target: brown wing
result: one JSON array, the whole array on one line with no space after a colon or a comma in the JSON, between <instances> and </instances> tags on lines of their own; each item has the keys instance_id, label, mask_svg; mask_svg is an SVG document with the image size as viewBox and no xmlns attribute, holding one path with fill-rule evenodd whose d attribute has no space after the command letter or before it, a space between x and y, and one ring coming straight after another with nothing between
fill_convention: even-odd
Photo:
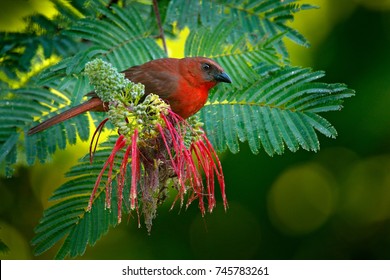
<instances>
[{"instance_id":1,"label":"brown wing","mask_svg":"<svg viewBox=\"0 0 390 280\"><path fill-rule=\"evenodd\" d=\"M136 83L141 83L145 85L145 91L147 94L152 93L159 95L163 99L168 99L171 94L176 92L178 85L179 76L178 65L178 59L166 58L162 58L164 59L159 59L148 62L142 65L132 67L124 71L125 77L132 81Z\"/></svg>"}]
</instances>

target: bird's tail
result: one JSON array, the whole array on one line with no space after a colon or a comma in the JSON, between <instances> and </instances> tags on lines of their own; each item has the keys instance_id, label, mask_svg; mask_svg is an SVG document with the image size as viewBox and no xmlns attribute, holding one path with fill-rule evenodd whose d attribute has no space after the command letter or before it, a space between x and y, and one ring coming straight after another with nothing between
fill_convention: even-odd
<instances>
[{"instance_id":1,"label":"bird's tail","mask_svg":"<svg viewBox=\"0 0 390 280\"><path fill-rule=\"evenodd\" d=\"M31 135L42 131L54 125L69 119L86 112L89 111L104 111L104 109L103 102L98 98L92 98L87 101L86 102L79 105L71 108L53 117L48 119L36 126L32 128L28 131L28 135Z\"/></svg>"}]
</instances>

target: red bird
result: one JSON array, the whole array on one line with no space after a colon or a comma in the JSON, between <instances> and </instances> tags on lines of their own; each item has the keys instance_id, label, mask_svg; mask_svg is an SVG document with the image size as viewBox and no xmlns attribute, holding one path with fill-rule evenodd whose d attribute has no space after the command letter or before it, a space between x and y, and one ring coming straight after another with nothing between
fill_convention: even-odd
<instances>
[{"instance_id":1,"label":"red bird","mask_svg":"<svg viewBox=\"0 0 390 280\"><path fill-rule=\"evenodd\" d=\"M163 58L150 61L144 64L132 67L124 71L125 77L133 82L145 84L145 94L153 93L158 95L171 106L172 111L184 118L188 118L197 112L203 107L207 100L209 90L220 82L231 83L231 79L224 71L221 66L211 59L203 57L195 57L182 59L168 58ZM107 111L108 107L104 105L102 100L93 93L90 93L91 98L87 101L47 120L29 130L28 134L31 135L46 129L56 124L79 115L88 111Z\"/></svg>"}]
</instances>

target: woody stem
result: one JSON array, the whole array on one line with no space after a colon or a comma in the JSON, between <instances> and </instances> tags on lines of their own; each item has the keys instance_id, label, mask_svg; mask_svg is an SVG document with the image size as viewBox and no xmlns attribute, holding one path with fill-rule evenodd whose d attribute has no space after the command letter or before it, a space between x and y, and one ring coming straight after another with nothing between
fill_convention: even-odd
<instances>
[{"instance_id":1,"label":"woody stem","mask_svg":"<svg viewBox=\"0 0 390 280\"><path fill-rule=\"evenodd\" d=\"M165 54L168 55L167 45L166 44L165 37L161 21L160 13L159 12L157 0L153 0L153 6L157 21L157 22L159 29L159 38L161 38Z\"/></svg>"}]
</instances>

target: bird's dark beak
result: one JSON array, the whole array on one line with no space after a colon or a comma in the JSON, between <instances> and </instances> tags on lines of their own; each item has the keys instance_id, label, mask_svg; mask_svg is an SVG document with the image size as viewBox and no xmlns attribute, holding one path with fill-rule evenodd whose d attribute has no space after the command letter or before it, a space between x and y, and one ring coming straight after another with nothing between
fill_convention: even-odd
<instances>
[{"instance_id":1,"label":"bird's dark beak","mask_svg":"<svg viewBox=\"0 0 390 280\"><path fill-rule=\"evenodd\" d=\"M224 72L214 75L214 79L219 82L231 83L232 82L229 76Z\"/></svg>"}]
</instances>

